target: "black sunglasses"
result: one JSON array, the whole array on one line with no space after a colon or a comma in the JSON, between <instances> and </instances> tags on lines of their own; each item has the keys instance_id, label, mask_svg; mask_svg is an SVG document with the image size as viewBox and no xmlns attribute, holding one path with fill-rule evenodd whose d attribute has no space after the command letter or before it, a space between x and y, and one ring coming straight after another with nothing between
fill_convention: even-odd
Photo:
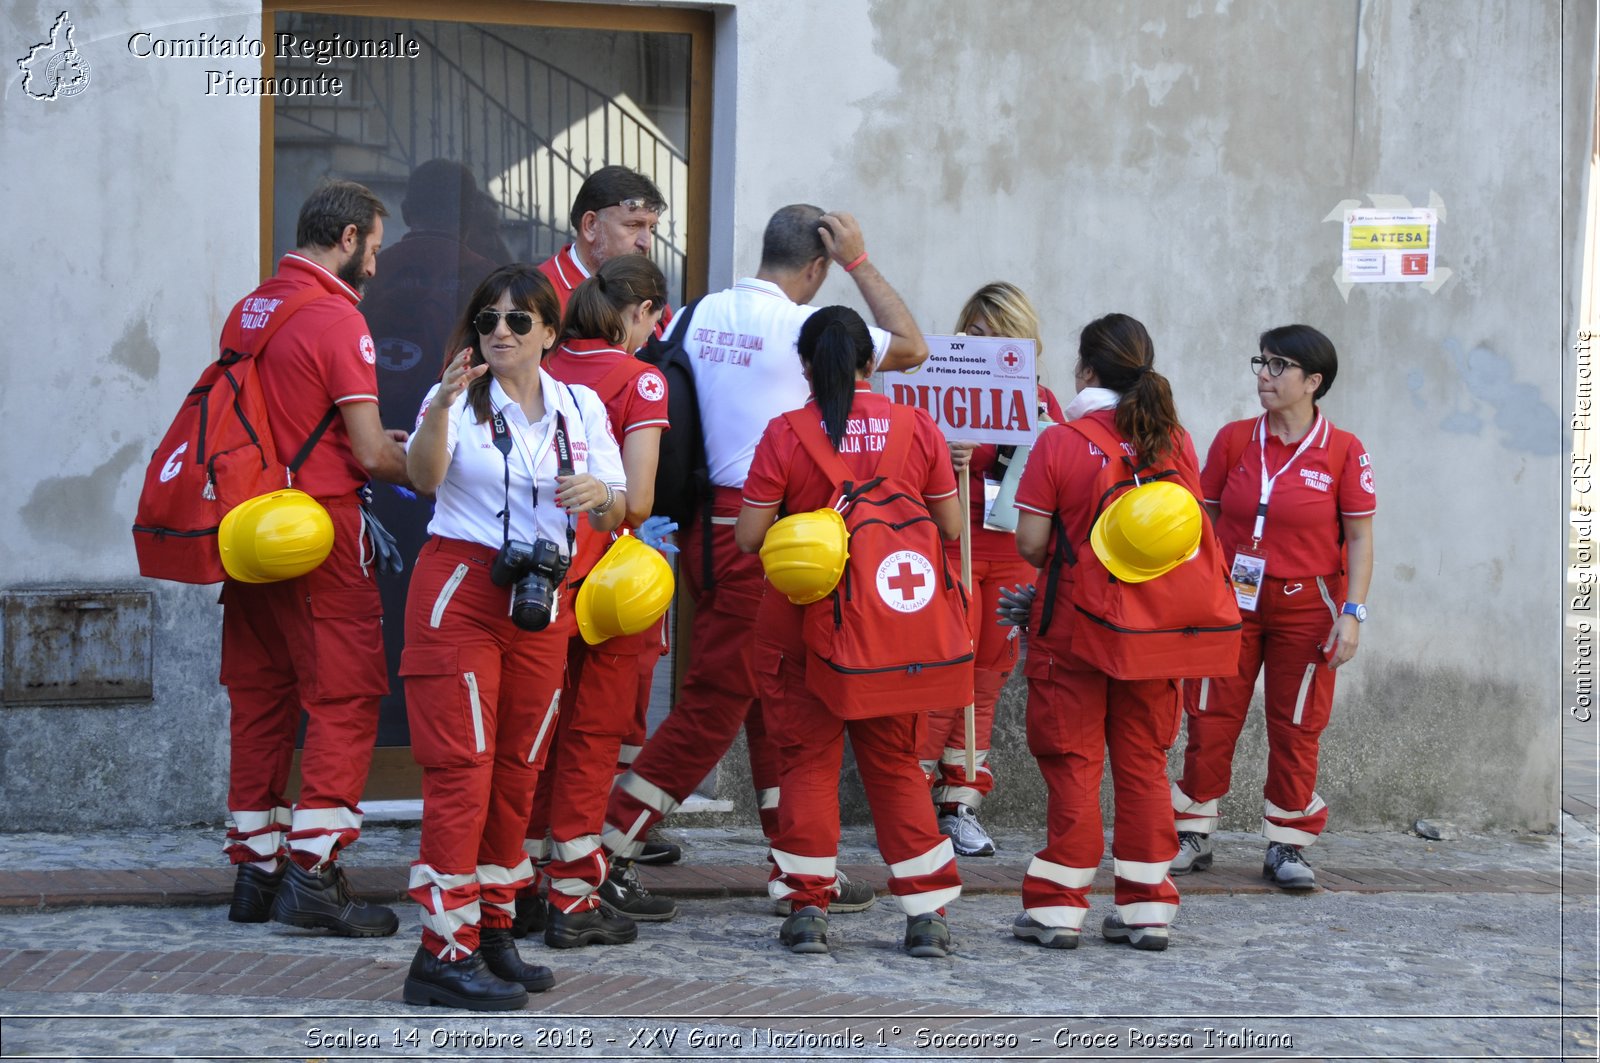
<instances>
[{"instance_id":1,"label":"black sunglasses","mask_svg":"<svg viewBox=\"0 0 1600 1063\"><path fill-rule=\"evenodd\" d=\"M482 309L473 319L474 328L481 335L491 335L497 328L502 316L511 331L518 336L525 336L530 332L538 319L530 312L521 310L501 311L490 309Z\"/></svg>"}]
</instances>

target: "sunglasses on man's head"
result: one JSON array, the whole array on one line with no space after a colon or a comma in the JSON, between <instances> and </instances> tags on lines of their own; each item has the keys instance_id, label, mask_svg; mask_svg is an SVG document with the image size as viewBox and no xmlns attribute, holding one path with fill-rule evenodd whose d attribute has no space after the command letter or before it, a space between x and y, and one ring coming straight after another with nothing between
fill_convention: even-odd
<instances>
[{"instance_id":1,"label":"sunglasses on man's head","mask_svg":"<svg viewBox=\"0 0 1600 1063\"><path fill-rule=\"evenodd\" d=\"M529 333L538 319L530 312L521 310L501 311L490 309L483 309L473 318L473 325L480 335L490 335L496 330L502 316L511 331L518 336L523 336Z\"/></svg>"},{"instance_id":2,"label":"sunglasses on man's head","mask_svg":"<svg viewBox=\"0 0 1600 1063\"><path fill-rule=\"evenodd\" d=\"M1270 377L1277 378L1288 368L1303 368L1297 363L1276 355L1270 356L1256 355L1250 361L1250 365L1254 373L1259 374L1263 368L1266 368Z\"/></svg>"}]
</instances>

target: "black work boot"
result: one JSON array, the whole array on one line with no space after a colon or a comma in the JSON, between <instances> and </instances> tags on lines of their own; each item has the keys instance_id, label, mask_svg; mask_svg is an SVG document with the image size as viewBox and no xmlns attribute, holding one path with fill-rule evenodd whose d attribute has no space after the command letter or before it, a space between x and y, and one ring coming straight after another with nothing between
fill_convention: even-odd
<instances>
[{"instance_id":1,"label":"black work boot","mask_svg":"<svg viewBox=\"0 0 1600 1063\"><path fill-rule=\"evenodd\" d=\"M547 909L547 922L544 934L545 945L554 948L572 948L592 944L623 944L633 942L637 936L637 926L633 920L625 916L613 914L602 906L579 912L564 913L557 904L551 903Z\"/></svg>"},{"instance_id":2,"label":"black work boot","mask_svg":"<svg viewBox=\"0 0 1600 1063\"><path fill-rule=\"evenodd\" d=\"M521 984L528 992L542 992L552 987L555 980L551 968L525 963L521 958L509 928L487 927L480 927L480 943L478 952L482 955L490 971L505 981Z\"/></svg>"},{"instance_id":3,"label":"black work boot","mask_svg":"<svg viewBox=\"0 0 1600 1063\"><path fill-rule=\"evenodd\" d=\"M275 900L285 875L286 860L275 872L265 872L250 864L239 864L228 914L229 921L241 923L262 923L270 919Z\"/></svg>"},{"instance_id":4,"label":"black work boot","mask_svg":"<svg viewBox=\"0 0 1600 1063\"><path fill-rule=\"evenodd\" d=\"M518 891L515 900L515 912L510 930L511 937L518 939L543 932L546 922L546 901L536 888L530 888L524 891Z\"/></svg>"},{"instance_id":5,"label":"black work boot","mask_svg":"<svg viewBox=\"0 0 1600 1063\"><path fill-rule=\"evenodd\" d=\"M669 898L655 896L641 885L637 872L631 862L621 861L613 866L597 892L602 905L614 912L637 921L662 922L672 920L677 913L676 903Z\"/></svg>"},{"instance_id":6,"label":"black work boot","mask_svg":"<svg viewBox=\"0 0 1600 1063\"><path fill-rule=\"evenodd\" d=\"M325 928L338 935L353 937L378 937L393 935L398 928L398 917L393 910L383 906L369 904L352 896L341 868L335 863L329 863L319 872L306 871L290 859L272 911L272 918L276 921L301 928Z\"/></svg>"},{"instance_id":7,"label":"black work boot","mask_svg":"<svg viewBox=\"0 0 1600 1063\"><path fill-rule=\"evenodd\" d=\"M519 984L505 981L490 971L481 952L473 952L462 960L444 961L419 945L404 983L403 998L407 1005L449 1007L477 1011L505 1011L523 1008L528 1000L527 991Z\"/></svg>"}]
</instances>

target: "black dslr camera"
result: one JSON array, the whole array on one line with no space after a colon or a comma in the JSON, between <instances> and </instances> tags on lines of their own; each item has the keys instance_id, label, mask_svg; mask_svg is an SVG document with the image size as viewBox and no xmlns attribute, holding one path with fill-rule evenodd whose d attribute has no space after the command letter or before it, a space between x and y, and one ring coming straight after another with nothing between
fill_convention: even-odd
<instances>
[{"instance_id":1,"label":"black dslr camera","mask_svg":"<svg viewBox=\"0 0 1600 1063\"><path fill-rule=\"evenodd\" d=\"M541 538L532 544L519 540L509 539L504 542L495 559L490 573L492 582L498 586L513 585L511 613L514 624L521 629L531 631L543 630L551 621L557 589L568 569L569 562L556 542Z\"/></svg>"}]
</instances>

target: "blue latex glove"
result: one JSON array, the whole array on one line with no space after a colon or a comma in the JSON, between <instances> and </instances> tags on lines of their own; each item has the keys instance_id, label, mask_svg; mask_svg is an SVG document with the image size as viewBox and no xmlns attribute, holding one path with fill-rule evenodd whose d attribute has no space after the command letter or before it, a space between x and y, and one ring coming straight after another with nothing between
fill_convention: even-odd
<instances>
[{"instance_id":1,"label":"blue latex glove","mask_svg":"<svg viewBox=\"0 0 1600 1063\"><path fill-rule=\"evenodd\" d=\"M416 493L409 489L400 485L390 484L392 490L401 497L410 501L415 501L417 497Z\"/></svg>"},{"instance_id":2,"label":"blue latex glove","mask_svg":"<svg viewBox=\"0 0 1600 1063\"><path fill-rule=\"evenodd\" d=\"M1036 594L1036 585L1028 584L1009 589L1002 587L999 592L999 604L996 610L998 618L997 623L1003 626L1026 628Z\"/></svg>"},{"instance_id":3,"label":"blue latex glove","mask_svg":"<svg viewBox=\"0 0 1600 1063\"><path fill-rule=\"evenodd\" d=\"M636 531L636 536L647 545L667 555L679 553L678 547L665 541L665 537L678 531L678 524L665 515L653 515L645 520Z\"/></svg>"}]
</instances>

